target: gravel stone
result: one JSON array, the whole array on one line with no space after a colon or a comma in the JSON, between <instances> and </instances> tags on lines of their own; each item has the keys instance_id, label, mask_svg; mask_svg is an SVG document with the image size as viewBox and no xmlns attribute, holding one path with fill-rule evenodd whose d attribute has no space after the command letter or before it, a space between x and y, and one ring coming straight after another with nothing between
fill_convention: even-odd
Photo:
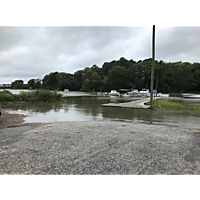
<instances>
[{"instance_id":1,"label":"gravel stone","mask_svg":"<svg viewBox=\"0 0 200 200\"><path fill-rule=\"evenodd\" d=\"M66 122L47 124L39 124L12 128L0 129L0 174L80 174L133 174L137 175L142 174L200 174L200 131L181 127L175 127L160 125L128 123L126 122L102 122Z\"/></svg>"}]
</instances>

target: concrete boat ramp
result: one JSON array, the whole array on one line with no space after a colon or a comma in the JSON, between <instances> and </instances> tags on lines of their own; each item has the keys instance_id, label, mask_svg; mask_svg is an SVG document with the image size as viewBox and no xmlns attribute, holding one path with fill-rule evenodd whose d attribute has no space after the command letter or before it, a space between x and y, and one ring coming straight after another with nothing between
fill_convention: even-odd
<instances>
[{"instance_id":1,"label":"concrete boat ramp","mask_svg":"<svg viewBox=\"0 0 200 200\"><path fill-rule=\"evenodd\" d=\"M107 107L115 107L126 108L141 109L149 109L150 107L150 105L144 105L151 100L149 99L151 98L144 98L146 99L142 99L138 100L125 103L115 103L103 104L100 106ZM157 100L155 99L159 99L162 97L155 97L152 99Z\"/></svg>"}]
</instances>

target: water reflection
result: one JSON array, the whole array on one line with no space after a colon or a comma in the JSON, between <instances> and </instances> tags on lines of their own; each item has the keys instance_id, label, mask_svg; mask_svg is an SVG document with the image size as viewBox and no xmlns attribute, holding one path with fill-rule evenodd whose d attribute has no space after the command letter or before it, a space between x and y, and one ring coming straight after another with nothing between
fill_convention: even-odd
<instances>
[{"instance_id":1,"label":"water reflection","mask_svg":"<svg viewBox=\"0 0 200 200\"><path fill-rule=\"evenodd\" d=\"M108 103L109 101L109 99L100 99L93 97L91 98L87 97L89 98L83 97L85 98L81 97L83 98L69 98L68 102L69 104L73 104L76 109L85 113L86 115L91 114L93 116L98 116L102 109L101 106L101 104Z\"/></svg>"},{"instance_id":2,"label":"water reflection","mask_svg":"<svg viewBox=\"0 0 200 200\"><path fill-rule=\"evenodd\" d=\"M61 103L24 103L20 104L13 104L3 105L3 107L10 110L15 111L21 110L31 112L46 113L52 110L55 112L59 112L62 107L63 109L63 104ZM67 106L64 106L65 110L67 110Z\"/></svg>"},{"instance_id":3,"label":"water reflection","mask_svg":"<svg viewBox=\"0 0 200 200\"><path fill-rule=\"evenodd\" d=\"M160 112L159 115L156 111L150 110L131 109L127 108L119 108L103 107L102 111L102 115L104 118L117 119L122 119L136 121L148 121L149 123L156 122L162 122L164 118L161 114Z\"/></svg>"},{"instance_id":4,"label":"water reflection","mask_svg":"<svg viewBox=\"0 0 200 200\"><path fill-rule=\"evenodd\" d=\"M81 97L79 98L69 98L67 99L68 103L74 105L74 106L77 110L81 110L87 114L91 114L93 116L98 116L100 112L101 113L102 113L102 109L101 104L104 104L112 102L116 102L120 103L129 102L135 99L131 98L133 99L125 99L121 97Z\"/></svg>"}]
</instances>

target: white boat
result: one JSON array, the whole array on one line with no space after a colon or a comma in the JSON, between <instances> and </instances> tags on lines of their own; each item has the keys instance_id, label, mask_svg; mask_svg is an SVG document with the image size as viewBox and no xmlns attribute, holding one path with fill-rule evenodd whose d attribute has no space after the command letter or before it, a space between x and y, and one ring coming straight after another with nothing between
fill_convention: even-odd
<instances>
[{"instance_id":1,"label":"white boat","mask_svg":"<svg viewBox=\"0 0 200 200\"><path fill-rule=\"evenodd\" d=\"M151 96L151 92L150 94L149 89L142 89L138 94L138 96L150 97ZM159 93L158 94L156 90L154 90L153 93L153 97L169 97L169 94L162 94L161 92Z\"/></svg>"},{"instance_id":2,"label":"white boat","mask_svg":"<svg viewBox=\"0 0 200 200\"><path fill-rule=\"evenodd\" d=\"M112 91L108 94L111 96L120 96L120 93L115 90L110 90Z\"/></svg>"},{"instance_id":3,"label":"white boat","mask_svg":"<svg viewBox=\"0 0 200 200\"><path fill-rule=\"evenodd\" d=\"M99 96L104 96L109 94L106 92L97 92L98 97Z\"/></svg>"},{"instance_id":4,"label":"white boat","mask_svg":"<svg viewBox=\"0 0 200 200\"><path fill-rule=\"evenodd\" d=\"M192 94L188 93L188 94L185 93L181 95L185 98L196 98L200 99L200 94Z\"/></svg>"},{"instance_id":5,"label":"white boat","mask_svg":"<svg viewBox=\"0 0 200 200\"><path fill-rule=\"evenodd\" d=\"M69 92L69 89L64 89L64 92Z\"/></svg>"},{"instance_id":6,"label":"white boat","mask_svg":"<svg viewBox=\"0 0 200 200\"><path fill-rule=\"evenodd\" d=\"M129 92L127 92L127 94L132 95L137 95L139 91L136 89L133 90Z\"/></svg>"},{"instance_id":7,"label":"white boat","mask_svg":"<svg viewBox=\"0 0 200 200\"><path fill-rule=\"evenodd\" d=\"M138 96L146 96L146 98L149 94L150 95L149 89L145 89L145 88L141 90L138 94Z\"/></svg>"},{"instance_id":8,"label":"white boat","mask_svg":"<svg viewBox=\"0 0 200 200\"><path fill-rule=\"evenodd\" d=\"M136 89L131 90L133 91L126 92L123 96L127 97L126 96L128 97L133 96L138 96L138 92L140 92Z\"/></svg>"},{"instance_id":9,"label":"white boat","mask_svg":"<svg viewBox=\"0 0 200 200\"><path fill-rule=\"evenodd\" d=\"M169 97L169 94L168 94L156 93L158 94L153 94L154 97Z\"/></svg>"}]
</instances>

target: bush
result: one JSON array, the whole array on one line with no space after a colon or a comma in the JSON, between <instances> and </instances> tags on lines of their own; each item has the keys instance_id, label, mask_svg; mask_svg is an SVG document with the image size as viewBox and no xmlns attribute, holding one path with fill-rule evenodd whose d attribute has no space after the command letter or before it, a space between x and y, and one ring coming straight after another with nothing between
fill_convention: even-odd
<instances>
[{"instance_id":1,"label":"bush","mask_svg":"<svg viewBox=\"0 0 200 200\"><path fill-rule=\"evenodd\" d=\"M10 92L5 90L1 92L0 93L0 102L14 102L18 101L31 102L50 102L63 101L62 94L56 93L58 92L54 92L47 90L38 90L34 91L20 92L20 94L16 95L17 94L13 94Z\"/></svg>"},{"instance_id":2,"label":"bush","mask_svg":"<svg viewBox=\"0 0 200 200\"><path fill-rule=\"evenodd\" d=\"M11 92L7 90L4 90L0 92L0 102L12 102L17 100L17 96L16 95L11 93Z\"/></svg>"}]
</instances>

